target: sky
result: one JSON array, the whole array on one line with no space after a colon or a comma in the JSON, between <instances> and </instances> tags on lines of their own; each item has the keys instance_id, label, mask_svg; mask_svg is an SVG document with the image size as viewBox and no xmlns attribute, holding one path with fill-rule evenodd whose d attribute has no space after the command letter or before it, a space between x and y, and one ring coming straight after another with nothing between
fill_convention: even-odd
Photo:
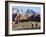
<instances>
[{"instance_id":1,"label":"sky","mask_svg":"<svg viewBox=\"0 0 46 37\"><path fill-rule=\"evenodd\" d=\"M22 10L23 10L24 14L27 10L28 9L30 9L39 14L40 14L40 7L32 7L20 6L13 6L12 9L13 13L16 13L18 9L19 11Z\"/></svg>"}]
</instances>

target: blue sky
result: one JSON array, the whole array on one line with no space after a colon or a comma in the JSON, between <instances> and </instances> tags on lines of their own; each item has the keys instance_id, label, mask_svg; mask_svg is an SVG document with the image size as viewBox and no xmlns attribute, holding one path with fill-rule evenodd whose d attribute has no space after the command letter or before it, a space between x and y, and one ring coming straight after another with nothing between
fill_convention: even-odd
<instances>
[{"instance_id":1,"label":"blue sky","mask_svg":"<svg viewBox=\"0 0 46 37\"><path fill-rule=\"evenodd\" d=\"M21 10L22 9L24 13L28 10L26 9L30 9L39 14L40 14L40 7L32 7L20 6L13 6L13 10L12 8L13 13L16 13L17 8L19 10Z\"/></svg>"}]
</instances>

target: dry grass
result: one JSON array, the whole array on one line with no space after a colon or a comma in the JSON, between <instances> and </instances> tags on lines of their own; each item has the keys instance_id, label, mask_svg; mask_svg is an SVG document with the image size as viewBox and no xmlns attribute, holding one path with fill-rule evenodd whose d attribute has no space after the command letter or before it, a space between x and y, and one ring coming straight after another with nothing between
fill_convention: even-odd
<instances>
[{"instance_id":1,"label":"dry grass","mask_svg":"<svg viewBox=\"0 0 46 37\"><path fill-rule=\"evenodd\" d=\"M18 24L13 24L12 27L13 30L20 30L31 29L39 29L40 27L40 22L38 22L29 21L27 22L18 22ZM37 27L36 28L36 23L37 23ZM33 27L32 25L33 23Z\"/></svg>"}]
</instances>

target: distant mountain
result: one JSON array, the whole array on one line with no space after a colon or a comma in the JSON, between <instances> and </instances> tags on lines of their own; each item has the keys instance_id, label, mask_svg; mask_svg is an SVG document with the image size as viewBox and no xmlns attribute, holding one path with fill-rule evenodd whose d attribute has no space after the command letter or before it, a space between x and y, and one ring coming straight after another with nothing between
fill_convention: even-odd
<instances>
[{"instance_id":1,"label":"distant mountain","mask_svg":"<svg viewBox=\"0 0 46 37\"><path fill-rule=\"evenodd\" d=\"M36 12L30 9L27 9L26 13L31 16L27 17L30 19L28 20L35 21L39 21L40 23L40 14L39 14Z\"/></svg>"},{"instance_id":2,"label":"distant mountain","mask_svg":"<svg viewBox=\"0 0 46 37\"><path fill-rule=\"evenodd\" d=\"M38 13L30 9L27 9L26 13L37 14L38 14Z\"/></svg>"},{"instance_id":3,"label":"distant mountain","mask_svg":"<svg viewBox=\"0 0 46 37\"><path fill-rule=\"evenodd\" d=\"M29 9L25 12L27 13L24 13L20 12L22 13L13 14L13 20L20 21L28 21L26 20L31 21L36 21L40 22L40 14L37 13L30 9ZM16 20L16 18L17 18L17 19Z\"/></svg>"}]
</instances>

